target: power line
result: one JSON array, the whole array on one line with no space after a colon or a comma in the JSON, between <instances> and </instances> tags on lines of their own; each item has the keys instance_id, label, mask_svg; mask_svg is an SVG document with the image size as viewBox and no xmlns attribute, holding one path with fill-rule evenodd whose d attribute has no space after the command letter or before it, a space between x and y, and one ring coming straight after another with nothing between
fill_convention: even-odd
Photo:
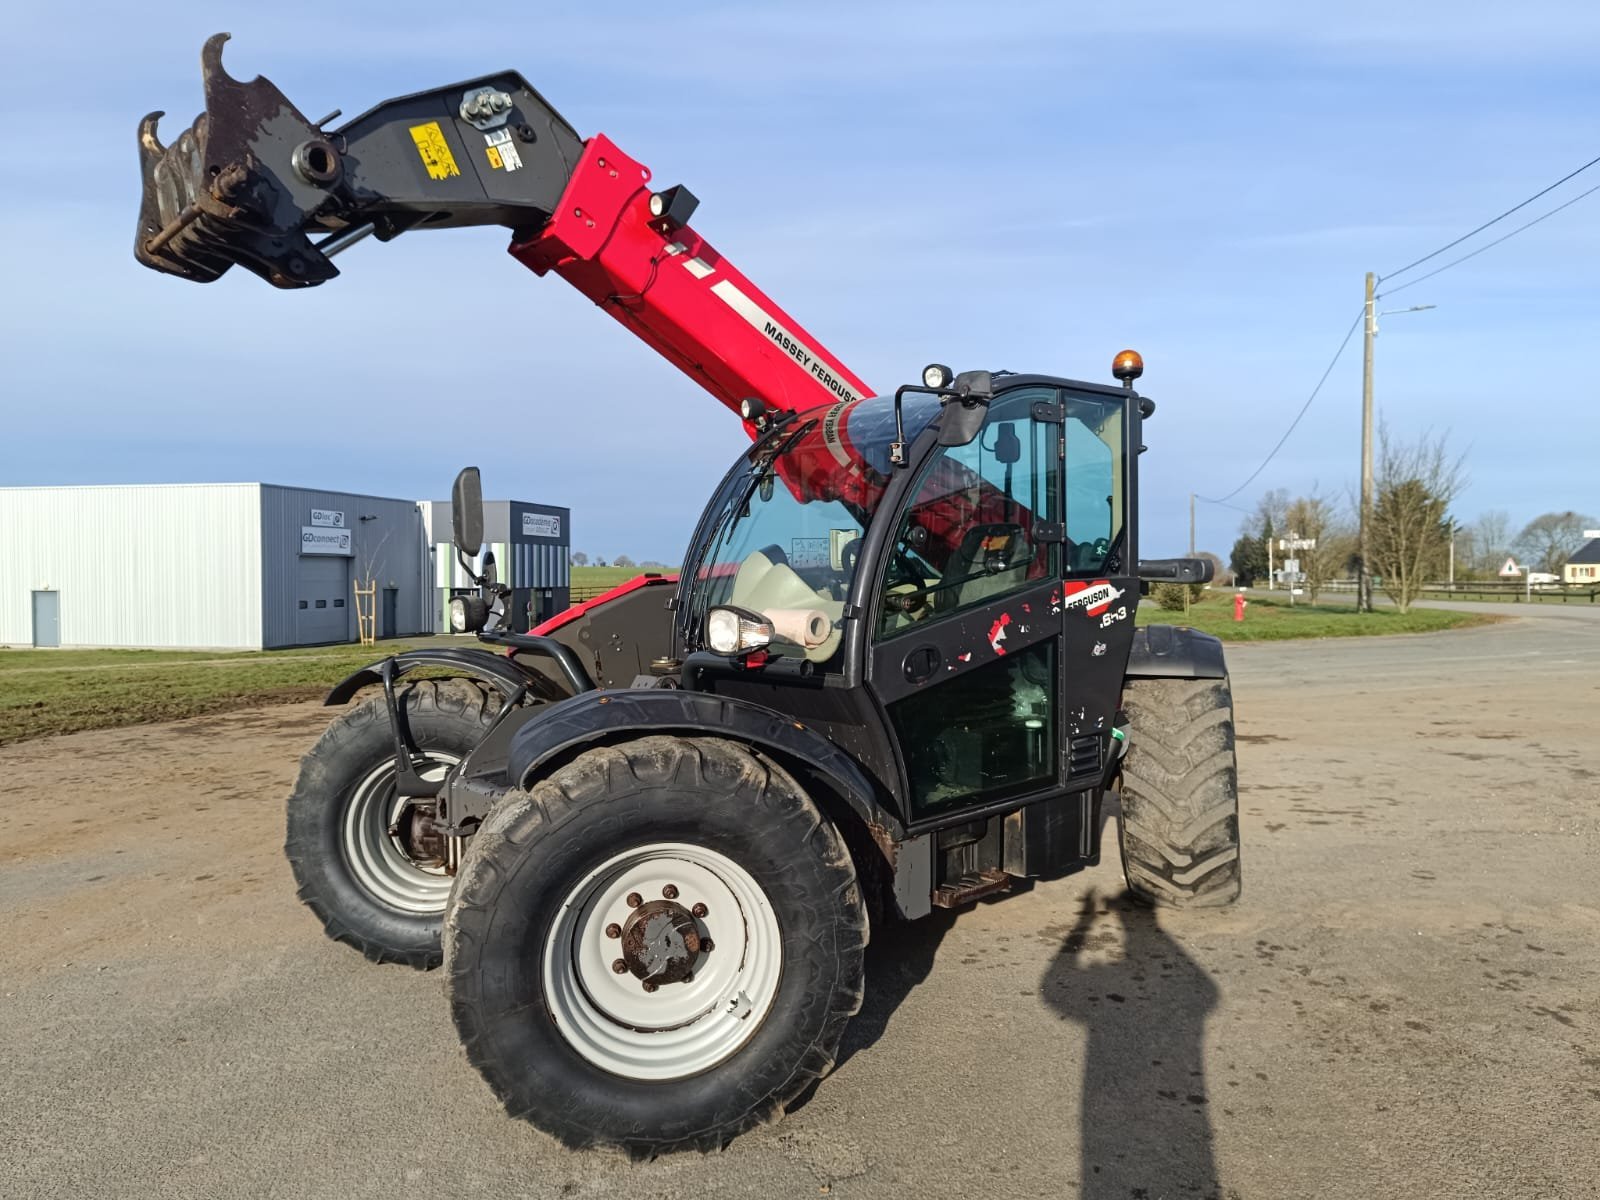
<instances>
[{"instance_id":1,"label":"power line","mask_svg":"<svg viewBox=\"0 0 1600 1200\"><path fill-rule=\"evenodd\" d=\"M1365 314L1363 310L1359 311L1346 332L1330 362L1298 413L1281 438L1258 467L1237 487L1220 498L1196 497L1210 504L1222 504L1231 499L1251 483L1266 468L1294 431L1320 392L1350 341Z\"/></svg>"},{"instance_id":2,"label":"power line","mask_svg":"<svg viewBox=\"0 0 1600 1200\"><path fill-rule=\"evenodd\" d=\"M1530 204L1600 162L1600 155L1593 159L1509 209L1465 234L1404 266L1379 277L1380 281L1397 276L1455 247Z\"/></svg>"},{"instance_id":3,"label":"power line","mask_svg":"<svg viewBox=\"0 0 1600 1200\"><path fill-rule=\"evenodd\" d=\"M1478 248L1431 271L1387 291L1381 294L1390 295L1399 292L1433 277L1494 247L1569 207L1600 189L1600 185L1595 185L1558 206Z\"/></svg>"},{"instance_id":4,"label":"power line","mask_svg":"<svg viewBox=\"0 0 1600 1200\"><path fill-rule=\"evenodd\" d=\"M1196 495L1196 499L1206 503L1223 507L1248 516L1253 515L1250 510L1241 507L1224 501L1211 500L1207 498Z\"/></svg>"}]
</instances>

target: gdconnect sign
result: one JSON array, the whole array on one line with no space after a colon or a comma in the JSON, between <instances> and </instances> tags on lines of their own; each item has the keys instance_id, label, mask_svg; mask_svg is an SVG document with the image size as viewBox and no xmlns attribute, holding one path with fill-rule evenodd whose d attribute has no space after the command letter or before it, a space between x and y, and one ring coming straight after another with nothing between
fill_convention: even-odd
<instances>
[{"instance_id":1,"label":"gdconnect sign","mask_svg":"<svg viewBox=\"0 0 1600 1200\"><path fill-rule=\"evenodd\" d=\"M302 526L301 555L334 555L353 556L352 536L350 531L345 529L310 526Z\"/></svg>"}]
</instances>

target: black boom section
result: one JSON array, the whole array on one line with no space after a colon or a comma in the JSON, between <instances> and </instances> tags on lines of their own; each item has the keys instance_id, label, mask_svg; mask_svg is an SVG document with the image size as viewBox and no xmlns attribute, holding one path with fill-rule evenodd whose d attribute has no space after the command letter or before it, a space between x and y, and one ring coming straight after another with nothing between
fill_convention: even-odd
<instances>
[{"instance_id":1,"label":"black boom section","mask_svg":"<svg viewBox=\"0 0 1600 1200\"><path fill-rule=\"evenodd\" d=\"M900 820L879 801L877 788L851 757L813 729L771 709L725 696L664 687L588 692L547 708L541 718L524 726L514 735L507 761L506 779L514 786L529 787L541 766L566 752L621 737L667 732L704 734L735 740L770 754L805 785L817 781L835 791L871 829L880 846L898 843L905 837Z\"/></svg>"},{"instance_id":2,"label":"black boom section","mask_svg":"<svg viewBox=\"0 0 1600 1200\"><path fill-rule=\"evenodd\" d=\"M1135 630L1126 672L1128 678L1152 678L1227 679L1222 642L1217 638L1190 628L1161 625L1152 625Z\"/></svg>"},{"instance_id":3,"label":"black boom section","mask_svg":"<svg viewBox=\"0 0 1600 1200\"><path fill-rule=\"evenodd\" d=\"M135 254L143 265L200 282L212 282L237 262L280 288L310 287L338 275L329 259L351 236L371 232L384 241L414 227L502 225L531 235L550 217L583 151L583 139L517 72L506 72L390 100L333 130L311 122L272 83L261 76L247 82L231 79L221 64L222 47L230 35L218 34L207 41L201 55L206 111L168 146L156 134L160 111L146 116L138 126L143 187ZM310 239L318 233L333 235L318 244Z\"/></svg>"}]
</instances>

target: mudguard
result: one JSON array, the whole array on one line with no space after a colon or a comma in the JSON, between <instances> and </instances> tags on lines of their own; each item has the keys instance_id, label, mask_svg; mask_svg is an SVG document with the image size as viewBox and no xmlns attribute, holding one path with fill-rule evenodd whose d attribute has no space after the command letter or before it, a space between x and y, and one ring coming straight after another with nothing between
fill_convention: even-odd
<instances>
[{"instance_id":1,"label":"mudguard","mask_svg":"<svg viewBox=\"0 0 1600 1200\"><path fill-rule=\"evenodd\" d=\"M512 738L506 777L514 786L529 787L541 766L572 750L629 735L680 733L713 735L741 741L769 754L799 779L802 786L820 784L835 793L859 816L887 861L895 863L897 845L905 839L904 828L897 816L879 800L879 790L851 757L819 733L779 712L731 697L668 687L586 692L545 709L540 719L522 726Z\"/></svg>"},{"instance_id":2,"label":"mudguard","mask_svg":"<svg viewBox=\"0 0 1600 1200\"><path fill-rule=\"evenodd\" d=\"M325 706L343 705L363 688L384 684L385 664L393 663L389 677L391 682L410 670L423 666L446 667L460 673L486 680L506 699L522 691L531 691L546 699L563 698L567 693L550 694L554 687L542 676L523 668L510 658L478 650L440 648L407 651L362 668L353 673L331 689L324 701Z\"/></svg>"},{"instance_id":3,"label":"mudguard","mask_svg":"<svg viewBox=\"0 0 1600 1200\"><path fill-rule=\"evenodd\" d=\"M1125 674L1129 678L1227 678L1222 642L1217 638L1190 628L1161 625L1152 625L1136 629Z\"/></svg>"}]
</instances>

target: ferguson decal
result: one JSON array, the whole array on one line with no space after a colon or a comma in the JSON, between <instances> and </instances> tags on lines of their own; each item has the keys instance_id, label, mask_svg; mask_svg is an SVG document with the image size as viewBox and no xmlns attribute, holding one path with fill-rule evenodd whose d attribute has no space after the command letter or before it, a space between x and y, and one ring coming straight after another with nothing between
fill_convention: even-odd
<instances>
[{"instance_id":1,"label":"ferguson decal","mask_svg":"<svg viewBox=\"0 0 1600 1200\"><path fill-rule=\"evenodd\" d=\"M1117 588L1107 580L1096 580L1091 582L1070 582L1065 585L1064 609L1083 609L1090 617L1098 617L1105 613L1112 601L1124 594L1124 589Z\"/></svg>"}]
</instances>

